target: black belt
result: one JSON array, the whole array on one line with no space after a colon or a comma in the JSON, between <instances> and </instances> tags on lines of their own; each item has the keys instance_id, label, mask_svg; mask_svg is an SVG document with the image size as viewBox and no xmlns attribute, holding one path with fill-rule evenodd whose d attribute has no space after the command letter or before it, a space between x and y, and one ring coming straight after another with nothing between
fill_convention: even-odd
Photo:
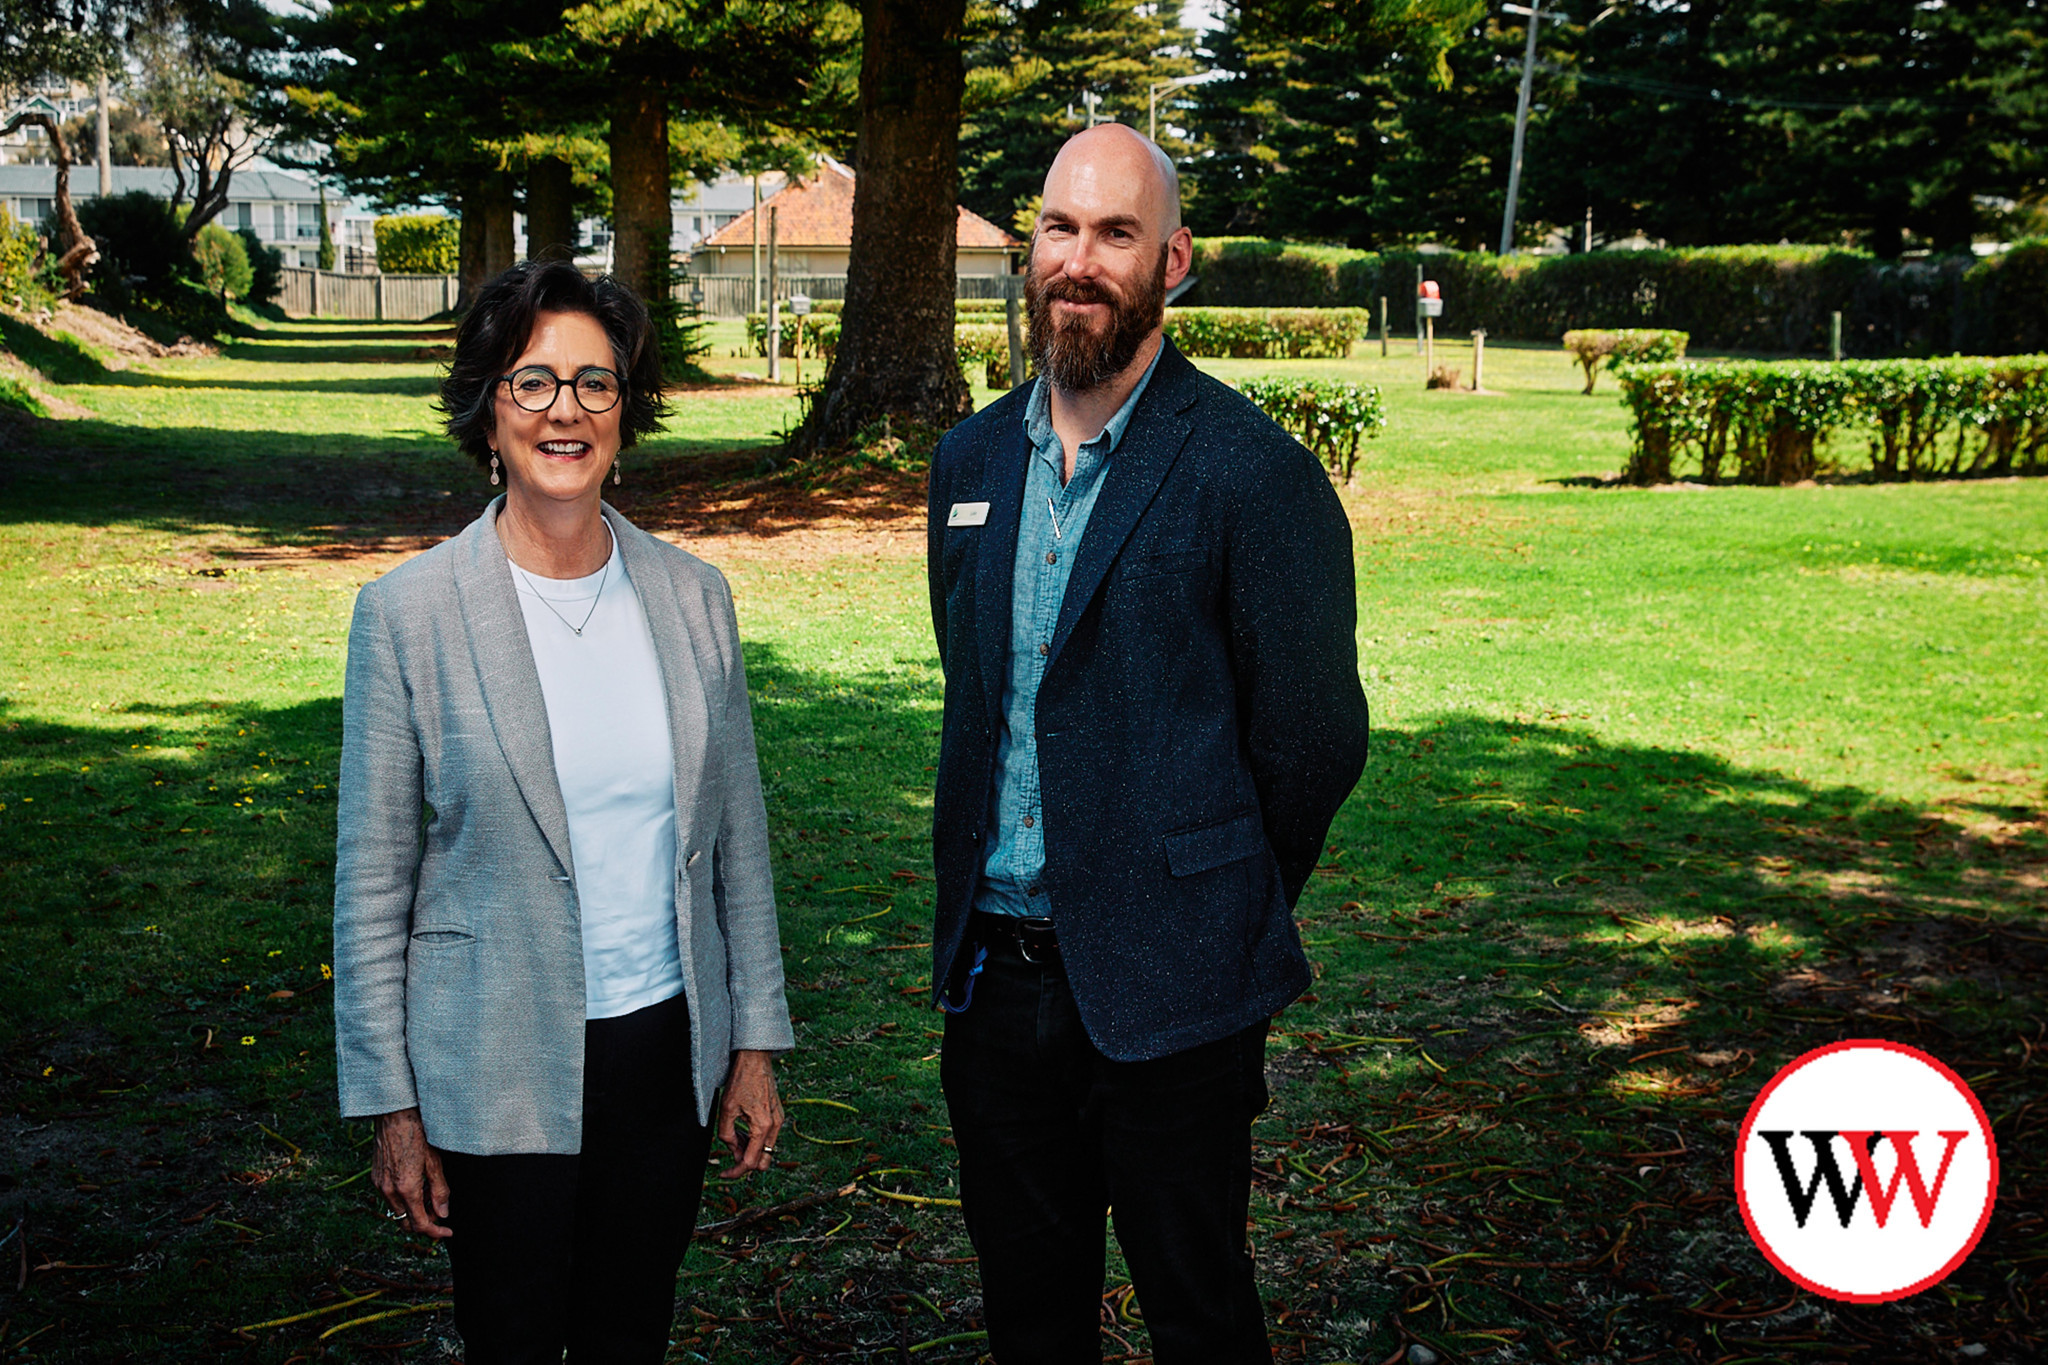
<instances>
[{"instance_id":1,"label":"black belt","mask_svg":"<svg viewBox=\"0 0 2048 1365\"><path fill-rule=\"evenodd\" d=\"M969 935L983 946L992 948L1001 945L1015 948L1028 964L1044 965L1058 962L1060 954L1053 921L1043 917L1024 917L977 911L970 914Z\"/></svg>"}]
</instances>

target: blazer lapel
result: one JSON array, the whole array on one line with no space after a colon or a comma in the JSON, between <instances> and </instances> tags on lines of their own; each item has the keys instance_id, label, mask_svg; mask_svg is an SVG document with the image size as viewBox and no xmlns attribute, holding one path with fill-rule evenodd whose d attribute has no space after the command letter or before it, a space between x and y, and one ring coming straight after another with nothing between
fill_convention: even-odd
<instances>
[{"instance_id":1,"label":"blazer lapel","mask_svg":"<svg viewBox=\"0 0 2048 1365\"><path fill-rule=\"evenodd\" d=\"M1164 341L1165 351L1116 451L1110 457L1101 490L1087 524L1079 554L1065 591L1046 667L1051 670L1074 626L1092 600L1123 545L1153 499L1193 428L1188 413L1199 394L1186 382L1193 369L1169 339Z\"/></svg>"},{"instance_id":2,"label":"blazer lapel","mask_svg":"<svg viewBox=\"0 0 2048 1365\"><path fill-rule=\"evenodd\" d=\"M495 499L466 535L469 553L458 560L452 577L484 701L493 731L526 805L564 871L574 876L566 811L553 761L546 705L507 558L494 527L503 498Z\"/></svg>"},{"instance_id":3,"label":"blazer lapel","mask_svg":"<svg viewBox=\"0 0 2048 1365\"><path fill-rule=\"evenodd\" d=\"M1031 452L1022 420L1005 423L1009 430L998 432L985 457L981 474L981 490L991 502L975 564L975 616L981 680L991 734L1000 727L1004 677L1010 644L1015 557L1022 499Z\"/></svg>"},{"instance_id":4,"label":"blazer lapel","mask_svg":"<svg viewBox=\"0 0 2048 1365\"><path fill-rule=\"evenodd\" d=\"M687 846L693 831L688 827L710 753L710 714L705 677L707 670L677 602L675 585L651 536L628 523L607 504L603 510L619 543L623 561L647 619L663 681L674 761L678 846Z\"/></svg>"}]
</instances>

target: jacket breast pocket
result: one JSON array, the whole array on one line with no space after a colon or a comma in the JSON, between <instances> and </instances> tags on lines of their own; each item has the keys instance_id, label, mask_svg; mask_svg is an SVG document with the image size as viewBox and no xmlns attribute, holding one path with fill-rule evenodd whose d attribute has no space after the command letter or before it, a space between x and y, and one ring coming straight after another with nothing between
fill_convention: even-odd
<instances>
[{"instance_id":1,"label":"jacket breast pocket","mask_svg":"<svg viewBox=\"0 0 2048 1365\"><path fill-rule=\"evenodd\" d=\"M1163 840L1170 872L1176 877L1189 877L1253 857L1267 846L1261 817L1255 811L1217 823L1166 835Z\"/></svg>"}]
</instances>

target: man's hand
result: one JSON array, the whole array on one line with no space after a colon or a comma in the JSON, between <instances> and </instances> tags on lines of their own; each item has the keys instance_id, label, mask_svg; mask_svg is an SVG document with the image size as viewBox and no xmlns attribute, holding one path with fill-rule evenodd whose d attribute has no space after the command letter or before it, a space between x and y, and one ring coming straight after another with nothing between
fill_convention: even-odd
<instances>
[{"instance_id":1,"label":"man's hand","mask_svg":"<svg viewBox=\"0 0 2048 1365\"><path fill-rule=\"evenodd\" d=\"M408 1229L439 1240L452 1236L452 1230L438 1221L449 1213L449 1192L439 1155L428 1144L418 1107L376 1116L371 1175L372 1181L392 1211Z\"/></svg>"},{"instance_id":2,"label":"man's hand","mask_svg":"<svg viewBox=\"0 0 2048 1365\"><path fill-rule=\"evenodd\" d=\"M720 1102L718 1137L730 1147L736 1161L719 1178L732 1181L769 1168L784 1116L773 1076L771 1054L759 1051L737 1051ZM744 1138L736 1127L736 1119L745 1123Z\"/></svg>"}]
</instances>

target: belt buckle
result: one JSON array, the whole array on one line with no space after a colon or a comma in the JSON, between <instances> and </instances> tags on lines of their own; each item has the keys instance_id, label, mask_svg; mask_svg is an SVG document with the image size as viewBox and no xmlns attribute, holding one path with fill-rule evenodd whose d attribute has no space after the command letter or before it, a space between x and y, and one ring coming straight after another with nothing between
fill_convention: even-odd
<instances>
[{"instance_id":1,"label":"belt buckle","mask_svg":"<svg viewBox=\"0 0 2048 1365\"><path fill-rule=\"evenodd\" d=\"M1056 948L1053 921L1044 917L1026 917L1018 919L1017 928L1017 940L1020 953L1026 962L1035 965L1043 965L1050 960L1051 952ZM1042 947L1048 954L1043 958L1034 955L1034 939L1042 935Z\"/></svg>"}]
</instances>

